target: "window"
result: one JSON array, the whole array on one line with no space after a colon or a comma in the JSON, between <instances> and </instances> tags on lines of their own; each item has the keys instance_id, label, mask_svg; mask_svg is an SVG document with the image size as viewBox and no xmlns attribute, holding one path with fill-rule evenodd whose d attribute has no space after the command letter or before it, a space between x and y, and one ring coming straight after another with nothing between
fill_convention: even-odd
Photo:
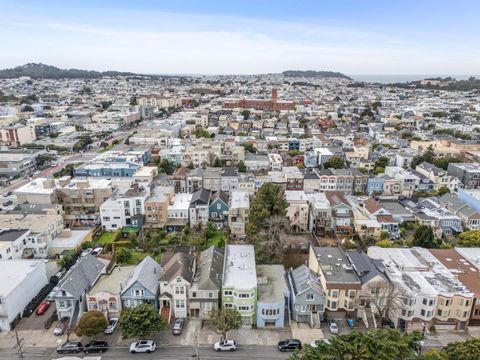
<instances>
[{"instance_id":1,"label":"window","mask_svg":"<svg viewBox=\"0 0 480 360\"><path fill-rule=\"evenodd\" d=\"M423 309L421 309L421 316L425 316L426 315L426 311Z\"/></svg>"},{"instance_id":2,"label":"window","mask_svg":"<svg viewBox=\"0 0 480 360\"><path fill-rule=\"evenodd\" d=\"M331 297L333 298L337 298L338 296L338 290L332 290L331 293Z\"/></svg>"},{"instance_id":3,"label":"window","mask_svg":"<svg viewBox=\"0 0 480 360\"><path fill-rule=\"evenodd\" d=\"M309 301L313 301L315 297L313 293L307 293L306 296L306 300Z\"/></svg>"},{"instance_id":4,"label":"window","mask_svg":"<svg viewBox=\"0 0 480 360\"><path fill-rule=\"evenodd\" d=\"M233 308L233 304L229 303L225 303L224 306L224 308L229 309Z\"/></svg>"},{"instance_id":5,"label":"window","mask_svg":"<svg viewBox=\"0 0 480 360\"><path fill-rule=\"evenodd\" d=\"M183 286L176 286L175 289L175 294L180 295L178 294L183 295L185 292L185 287Z\"/></svg>"},{"instance_id":6,"label":"window","mask_svg":"<svg viewBox=\"0 0 480 360\"><path fill-rule=\"evenodd\" d=\"M232 296L233 294L234 293L230 290L226 290L225 292L224 290L224 296Z\"/></svg>"},{"instance_id":7,"label":"window","mask_svg":"<svg viewBox=\"0 0 480 360\"><path fill-rule=\"evenodd\" d=\"M136 297L143 296L144 294L144 290L142 289L133 289L132 292L132 296Z\"/></svg>"},{"instance_id":8,"label":"window","mask_svg":"<svg viewBox=\"0 0 480 360\"><path fill-rule=\"evenodd\" d=\"M98 309L98 304L95 302L89 302L89 306L88 306L90 310L94 310Z\"/></svg>"},{"instance_id":9,"label":"window","mask_svg":"<svg viewBox=\"0 0 480 360\"><path fill-rule=\"evenodd\" d=\"M240 298L249 298L250 296L250 294L246 293L239 293L238 296Z\"/></svg>"},{"instance_id":10,"label":"window","mask_svg":"<svg viewBox=\"0 0 480 360\"><path fill-rule=\"evenodd\" d=\"M243 305L239 305L241 306L238 306L238 310L241 311L248 311L250 310L250 306Z\"/></svg>"},{"instance_id":11,"label":"window","mask_svg":"<svg viewBox=\"0 0 480 360\"><path fill-rule=\"evenodd\" d=\"M191 296L192 294L192 298L196 298L197 294L196 292L192 292Z\"/></svg>"},{"instance_id":12,"label":"window","mask_svg":"<svg viewBox=\"0 0 480 360\"><path fill-rule=\"evenodd\" d=\"M175 300L175 308L180 309L186 308L185 307L185 300Z\"/></svg>"}]
</instances>

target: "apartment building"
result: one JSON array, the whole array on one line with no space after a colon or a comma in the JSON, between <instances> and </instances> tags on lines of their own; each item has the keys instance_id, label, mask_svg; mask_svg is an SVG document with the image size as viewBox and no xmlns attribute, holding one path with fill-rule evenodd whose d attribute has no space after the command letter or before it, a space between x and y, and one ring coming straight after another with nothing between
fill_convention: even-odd
<instances>
[{"instance_id":1,"label":"apartment building","mask_svg":"<svg viewBox=\"0 0 480 360\"><path fill-rule=\"evenodd\" d=\"M449 176L447 171L437 167L434 165L427 162L423 162L416 166L415 170L421 174L425 176L434 183L434 191L438 191L439 188L444 187L448 187L452 179L451 176Z\"/></svg>"},{"instance_id":2,"label":"apartment building","mask_svg":"<svg viewBox=\"0 0 480 360\"><path fill-rule=\"evenodd\" d=\"M35 136L35 132L30 126L26 125L14 125L0 128L0 144L10 146L17 147L21 146L25 144L30 144L34 142L36 138Z\"/></svg>"},{"instance_id":3,"label":"apartment building","mask_svg":"<svg viewBox=\"0 0 480 360\"><path fill-rule=\"evenodd\" d=\"M230 231L231 235L235 238L242 239L246 236L245 230L248 220L250 201L248 192L237 190L231 192L229 204L228 219L228 224Z\"/></svg>"},{"instance_id":4,"label":"apartment building","mask_svg":"<svg viewBox=\"0 0 480 360\"><path fill-rule=\"evenodd\" d=\"M127 226L142 227L144 223L145 202L150 194L149 188L143 188L137 183L133 183L131 187L124 192L119 189L117 189L115 193L100 206L100 217L103 228L108 231L113 231Z\"/></svg>"},{"instance_id":5,"label":"apartment building","mask_svg":"<svg viewBox=\"0 0 480 360\"><path fill-rule=\"evenodd\" d=\"M172 201L174 196L174 186L156 186L153 190L151 195L146 199L144 203L145 207L145 226L147 227L160 228L164 227L168 219L168 208Z\"/></svg>"},{"instance_id":6,"label":"apartment building","mask_svg":"<svg viewBox=\"0 0 480 360\"><path fill-rule=\"evenodd\" d=\"M309 225L308 223L309 232L315 232L315 234L323 236L327 234L331 233L332 227L331 221L332 215L332 211L328 200L324 192L320 193L313 193L305 194L308 200L309 208Z\"/></svg>"},{"instance_id":7,"label":"apartment building","mask_svg":"<svg viewBox=\"0 0 480 360\"><path fill-rule=\"evenodd\" d=\"M243 324L248 325L252 325L256 323L257 292L257 277L255 261L255 253L253 245L226 245L225 250L223 269L222 288L222 307L226 309L234 309L238 310L242 317Z\"/></svg>"},{"instance_id":8,"label":"apartment building","mask_svg":"<svg viewBox=\"0 0 480 360\"><path fill-rule=\"evenodd\" d=\"M304 233L308 232L308 221L309 211L308 200L306 194L302 191L285 191L285 198L288 203L287 211L286 216L289 218L292 231L300 233Z\"/></svg>"},{"instance_id":9,"label":"apartment building","mask_svg":"<svg viewBox=\"0 0 480 360\"><path fill-rule=\"evenodd\" d=\"M317 247L311 246L309 251L308 266L313 272L319 275L319 280L326 292L326 298L325 309L329 311L343 311L349 313L355 312L359 292L362 284L346 255L339 247Z\"/></svg>"},{"instance_id":10,"label":"apartment building","mask_svg":"<svg viewBox=\"0 0 480 360\"><path fill-rule=\"evenodd\" d=\"M449 176L453 178L458 178L464 186L465 189L475 189L480 188L480 163L476 162L477 163L449 163L447 171Z\"/></svg>"},{"instance_id":11,"label":"apartment building","mask_svg":"<svg viewBox=\"0 0 480 360\"><path fill-rule=\"evenodd\" d=\"M43 258L47 256L48 252L48 245L62 232L64 225L62 216L57 214L29 214L25 215L17 214L0 214L0 228L7 230L29 229L31 231L26 238L22 240L22 252L21 256L24 258L28 258L32 257L37 258Z\"/></svg>"},{"instance_id":12,"label":"apartment building","mask_svg":"<svg viewBox=\"0 0 480 360\"><path fill-rule=\"evenodd\" d=\"M396 166L385 166L385 174L389 176L394 179L399 180L401 184L401 194L405 196L411 196L418 189L420 182L420 177L407 170L403 169L402 167Z\"/></svg>"}]
</instances>

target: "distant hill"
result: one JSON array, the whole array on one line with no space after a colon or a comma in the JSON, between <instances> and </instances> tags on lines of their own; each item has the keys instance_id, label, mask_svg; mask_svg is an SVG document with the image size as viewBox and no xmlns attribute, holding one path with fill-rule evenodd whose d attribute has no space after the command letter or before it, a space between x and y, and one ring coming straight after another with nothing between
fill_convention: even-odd
<instances>
[{"instance_id":1,"label":"distant hill","mask_svg":"<svg viewBox=\"0 0 480 360\"><path fill-rule=\"evenodd\" d=\"M347 79L351 80L351 78L342 73L338 72L326 71L320 71L308 70L304 71L300 70L288 70L281 73L286 77L300 77L323 78L340 78Z\"/></svg>"},{"instance_id":2,"label":"distant hill","mask_svg":"<svg viewBox=\"0 0 480 360\"><path fill-rule=\"evenodd\" d=\"M75 69L61 69L54 66L42 64L43 63L29 63L24 65L9 69L0 70L0 78L17 78L23 76L27 76L37 80L42 78L47 79L72 78L100 78L104 76L143 76L128 72L106 71L104 72Z\"/></svg>"}]
</instances>

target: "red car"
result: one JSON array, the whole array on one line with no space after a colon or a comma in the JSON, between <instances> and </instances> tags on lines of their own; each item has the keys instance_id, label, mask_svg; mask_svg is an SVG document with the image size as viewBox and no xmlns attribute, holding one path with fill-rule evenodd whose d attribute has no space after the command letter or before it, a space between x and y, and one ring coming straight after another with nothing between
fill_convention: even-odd
<instances>
[{"instance_id":1,"label":"red car","mask_svg":"<svg viewBox=\"0 0 480 360\"><path fill-rule=\"evenodd\" d=\"M44 301L38 306L36 310L36 314L40 316L41 315L45 314L45 313L48 309L50 307L51 303L50 301Z\"/></svg>"}]
</instances>

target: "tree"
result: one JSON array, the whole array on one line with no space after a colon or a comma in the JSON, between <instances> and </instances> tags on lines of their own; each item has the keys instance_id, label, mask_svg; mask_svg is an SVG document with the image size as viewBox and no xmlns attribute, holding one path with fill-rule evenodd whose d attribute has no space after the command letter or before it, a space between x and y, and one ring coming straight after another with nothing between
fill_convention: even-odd
<instances>
[{"instance_id":1,"label":"tree","mask_svg":"<svg viewBox=\"0 0 480 360\"><path fill-rule=\"evenodd\" d=\"M437 192L437 196L442 196L448 193L450 193L450 191L448 187L443 186L439 188Z\"/></svg>"},{"instance_id":2,"label":"tree","mask_svg":"<svg viewBox=\"0 0 480 360\"><path fill-rule=\"evenodd\" d=\"M326 163L325 161L324 167L325 169L332 168L337 169L341 169L345 167L345 163L343 158L336 156L332 156Z\"/></svg>"},{"instance_id":3,"label":"tree","mask_svg":"<svg viewBox=\"0 0 480 360\"><path fill-rule=\"evenodd\" d=\"M217 157L216 157L214 162L213 167L222 167L222 165L220 159Z\"/></svg>"},{"instance_id":4,"label":"tree","mask_svg":"<svg viewBox=\"0 0 480 360\"><path fill-rule=\"evenodd\" d=\"M132 96L130 99L130 106L134 106L138 105L138 102L136 96Z\"/></svg>"},{"instance_id":5,"label":"tree","mask_svg":"<svg viewBox=\"0 0 480 360\"><path fill-rule=\"evenodd\" d=\"M209 314L207 321L208 325L222 332L223 338L226 338L228 331L239 329L242 325L242 318L239 312L235 309L221 309L212 309Z\"/></svg>"},{"instance_id":6,"label":"tree","mask_svg":"<svg viewBox=\"0 0 480 360\"><path fill-rule=\"evenodd\" d=\"M433 231L431 227L426 225L422 225L416 229L413 236L413 245L426 248L437 248L441 245L441 241L435 238Z\"/></svg>"},{"instance_id":7,"label":"tree","mask_svg":"<svg viewBox=\"0 0 480 360\"><path fill-rule=\"evenodd\" d=\"M51 138L57 138L60 134L60 132L58 132L52 131L54 132L51 132L47 135Z\"/></svg>"},{"instance_id":8,"label":"tree","mask_svg":"<svg viewBox=\"0 0 480 360\"><path fill-rule=\"evenodd\" d=\"M173 173L175 169L175 165L167 159L162 159L159 165L158 166L159 172L164 173L165 173L168 175L174 174Z\"/></svg>"},{"instance_id":9,"label":"tree","mask_svg":"<svg viewBox=\"0 0 480 360\"><path fill-rule=\"evenodd\" d=\"M108 142L103 141L98 145L102 148L107 148L109 146Z\"/></svg>"},{"instance_id":10,"label":"tree","mask_svg":"<svg viewBox=\"0 0 480 360\"><path fill-rule=\"evenodd\" d=\"M361 294L361 297L366 299L372 309L380 321L379 322L381 327L383 328L390 314L398 312L401 308L403 304L403 300L406 295L404 290L398 283L385 280L379 280L368 283L365 289Z\"/></svg>"},{"instance_id":11,"label":"tree","mask_svg":"<svg viewBox=\"0 0 480 360\"><path fill-rule=\"evenodd\" d=\"M103 332L108 325L108 323L103 313L97 310L92 310L83 314L76 328L75 327L75 332L77 336L87 336L91 337L99 334Z\"/></svg>"},{"instance_id":12,"label":"tree","mask_svg":"<svg viewBox=\"0 0 480 360\"><path fill-rule=\"evenodd\" d=\"M458 241L458 246L465 247L480 247L480 230L469 230L471 231L466 231L459 234Z\"/></svg>"},{"instance_id":13,"label":"tree","mask_svg":"<svg viewBox=\"0 0 480 360\"><path fill-rule=\"evenodd\" d=\"M285 216L288 203L285 198L284 190L281 186L270 183L266 183L261 186L252 202L251 202L249 214L249 224L246 226L250 228L250 235L256 234L268 217L277 216Z\"/></svg>"},{"instance_id":14,"label":"tree","mask_svg":"<svg viewBox=\"0 0 480 360\"><path fill-rule=\"evenodd\" d=\"M324 360L338 359L343 360L408 360L416 358L419 343L421 336L417 331L406 335L401 334L398 330L388 329L384 330L377 329L364 332L355 330L347 334L337 335L329 339L330 343L320 342L316 348L308 346L304 347L301 351L295 353L289 358L292 360L311 360L315 359Z\"/></svg>"},{"instance_id":15,"label":"tree","mask_svg":"<svg viewBox=\"0 0 480 360\"><path fill-rule=\"evenodd\" d=\"M123 264L127 264L131 260L133 255L131 250L126 248L123 248L123 247L116 250L116 254L115 252L117 262Z\"/></svg>"},{"instance_id":16,"label":"tree","mask_svg":"<svg viewBox=\"0 0 480 360\"><path fill-rule=\"evenodd\" d=\"M246 172L246 166L244 162L245 161L239 161L237 165L238 169L238 171L242 173Z\"/></svg>"},{"instance_id":17,"label":"tree","mask_svg":"<svg viewBox=\"0 0 480 360\"><path fill-rule=\"evenodd\" d=\"M243 144L245 150L251 153L256 153L257 151L257 150L254 146L254 145L250 143L247 143Z\"/></svg>"},{"instance_id":18,"label":"tree","mask_svg":"<svg viewBox=\"0 0 480 360\"><path fill-rule=\"evenodd\" d=\"M244 120L247 120L249 118L250 114L251 114L249 110L245 109L246 110L242 110L240 114L244 117Z\"/></svg>"},{"instance_id":19,"label":"tree","mask_svg":"<svg viewBox=\"0 0 480 360\"><path fill-rule=\"evenodd\" d=\"M456 342L450 343L442 350L446 355L448 360L455 360L459 359L466 360L478 360L480 352L480 338L473 338L460 342Z\"/></svg>"},{"instance_id":20,"label":"tree","mask_svg":"<svg viewBox=\"0 0 480 360\"><path fill-rule=\"evenodd\" d=\"M148 338L152 332L166 330L167 325L161 317L159 313L152 305L146 304L142 304L132 308L126 308L122 310L120 319L119 326L122 331L123 338L127 339L133 337L144 338Z\"/></svg>"},{"instance_id":21,"label":"tree","mask_svg":"<svg viewBox=\"0 0 480 360\"><path fill-rule=\"evenodd\" d=\"M376 159L374 167L374 172L376 175L383 172L385 167L389 165L390 164L390 160L388 157L384 156L380 156L380 157Z\"/></svg>"},{"instance_id":22,"label":"tree","mask_svg":"<svg viewBox=\"0 0 480 360\"><path fill-rule=\"evenodd\" d=\"M34 110L35 109L31 106L27 104L28 105L23 106L23 107L22 111L25 112L33 112Z\"/></svg>"}]
</instances>

